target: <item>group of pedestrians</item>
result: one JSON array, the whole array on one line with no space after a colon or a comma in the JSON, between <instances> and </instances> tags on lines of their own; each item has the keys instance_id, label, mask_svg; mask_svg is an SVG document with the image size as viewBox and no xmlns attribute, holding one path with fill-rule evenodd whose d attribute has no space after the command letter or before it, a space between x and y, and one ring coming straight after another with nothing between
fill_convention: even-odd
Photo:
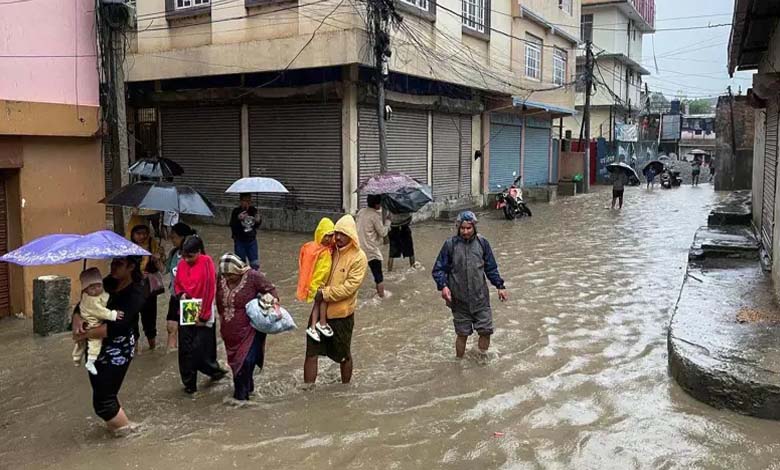
<instances>
[{"instance_id":1,"label":"group of pedestrians","mask_svg":"<svg viewBox=\"0 0 780 470\"><path fill-rule=\"evenodd\" d=\"M266 335L254 328L247 313L247 303L269 294L278 306L279 296L274 285L259 271L256 238L248 239L247 233L254 235L260 222L258 211L242 197L241 206L232 214L231 229L236 245L234 252L222 255L217 266L206 252L203 241L192 228L180 222L169 228L169 239L173 247L165 257L148 230L136 225L130 230L130 239L146 247L152 256L116 258L112 261L109 274L104 278L93 268L90 276L82 276L84 296L73 312L73 340L91 344L90 352L76 352L86 356L92 367L89 374L95 413L105 421L109 430L121 436L134 428L117 397L139 343L139 322L151 348L156 347L156 303L155 278L167 271L171 275L166 323L169 350L178 349L178 363L181 380L187 395L197 392L199 372L216 382L228 375L217 360L216 340L217 318L234 384L233 399L239 404L249 400L255 389L253 373L264 364ZM408 257L415 264L409 218L383 219L380 210L381 200L371 197L356 222L352 215L344 215L335 224L327 218L321 221L312 241L303 246L299 255L299 278L297 298L313 304L305 335L306 341L303 375L305 384L313 384L317 377L319 355L339 363L342 383L350 383L353 371L352 338L359 290L369 269L373 275L378 295L383 291L381 272L381 238L395 231L396 242L391 248L392 254ZM463 357L468 337L475 332L479 335L478 349L486 353L494 330L487 281L496 286L500 301L508 298L490 243L477 232L477 218L472 212L465 212L459 216L455 235L444 243L435 262L433 277L443 299L452 312L456 341L456 357ZM201 299L202 304L194 325L180 325L180 300ZM104 320L89 321L95 302L108 313ZM100 300L88 301L90 295Z\"/></svg>"}]
</instances>

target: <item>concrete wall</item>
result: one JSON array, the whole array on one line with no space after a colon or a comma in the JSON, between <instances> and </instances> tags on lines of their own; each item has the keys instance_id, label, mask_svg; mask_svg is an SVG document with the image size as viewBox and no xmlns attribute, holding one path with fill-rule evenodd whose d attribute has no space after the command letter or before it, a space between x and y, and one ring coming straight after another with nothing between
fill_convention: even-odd
<instances>
[{"instance_id":1,"label":"concrete wall","mask_svg":"<svg viewBox=\"0 0 780 470\"><path fill-rule=\"evenodd\" d=\"M752 204L753 224L755 228L760 228L761 224L761 203L763 196L763 175L765 148L765 139L766 109L756 109L754 112L754 134L752 184Z\"/></svg>"},{"instance_id":2,"label":"concrete wall","mask_svg":"<svg viewBox=\"0 0 780 470\"><path fill-rule=\"evenodd\" d=\"M13 249L38 237L53 233L86 233L105 228L105 207L97 202L105 195L100 140L94 138L30 137L0 138L20 149L24 166L11 174L9 194L9 249ZM22 269L15 266L11 271L12 312L23 312L28 315L32 315L32 280L36 277L49 274L68 276L75 281L82 267L79 262L66 265L29 268ZM74 301L78 294L78 283L74 281L72 293ZM99 267L104 268L106 263L101 263Z\"/></svg>"},{"instance_id":3,"label":"concrete wall","mask_svg":"<svg viewBox=\"0 0 780 470\"><path fill-rule=\"evenodd\" d=\"M52 0L44 2L39 1L25 2L7 2L1 6L0 22L0 68L2 75L0 82L0 100L72 104L98 106L98 77L96 65L94 0Z\"/></svg>"},{"instance_id":4,"label":"concrete wall","mask_svg":"<svg viewBox=\"0 0 780 470\"><path fill-rule=\"evenodd\" d=\"M716 168L715 189L728 191L744 189L751 189L753 173L754 121L754 110L750 105L746 96L731 98L723 95L718 101L716 111L715 132L717 136L716 141Z\"/></svg>"}]
</instances>

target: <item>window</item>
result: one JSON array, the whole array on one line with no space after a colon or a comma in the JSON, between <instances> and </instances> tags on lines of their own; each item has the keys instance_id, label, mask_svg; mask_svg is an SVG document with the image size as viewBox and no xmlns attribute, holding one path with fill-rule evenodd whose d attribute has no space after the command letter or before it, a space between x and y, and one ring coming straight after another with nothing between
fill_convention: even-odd
<instances>
[{"instance_id":1,"label":"window","mask_svg":"<svg viewBox=\"0 0 780 470\"><path fill-rule=\"evenodd\" d=\"M566 82L567 68L567 52L560 49L555 49L553 56L553 83L556 85L562 85Z\"/></svg>"},{"instance_id":2,"label":"window","mask_svg":"<svg viewBox=\"0 0 780 470\"><path fill-rule=\"evenodd\" d=\"M525 73L526 77L541 81L542 55L542 40L530 35L526 35L525 54Z\"/></svg>"},{"instance_id":3,"label":"window","mask_svg":"<svg viewBox=\"0 0 780 470\"><path fill-rule=\"evenodd\" d=\"M570 15L572 15L573 10L572 9L573 0L559 0L559 8Z\"/></svg>"},{"instance_id":4,"label":"window","mask_svg":"<svg viewBox=\"0 0 780 470\"><path fill-rule=\"evenodd\" d=\"M409 5L424 11L427 12L429 11L429 4L428 0L402 0L400 1L404 4Z\"/></svg>"},{"instance_id":5,"label":"window","mask_svg":"<svg viewBox=\"0 0 780 470\"><path fill-rule=\"evenodd\" d=\"M462 0L462 7L463 10L462 19L463 26L471 30L481 33L486 33L486 25L485 21L486 17L486 5L488 0Z\"/></svg>"},{"instance_id":6,"label":"window","mask_svg":"<svg viewBox=\"0 0 780 470\"><path fill-rule=\"evenodd\" d=\"M581 23L580 34L582 42L588 41L592 42L593 38L593 14L588 14L586 15L581 15Z\"/></svg>"},{"instance_id":7,"label":"window","mask_svg":"<svg viewBox=\"0 0 780 470\"><path fill-rule=\"evenodd\" d=\"M196 7L208 6L210 4L210 0L175 0L175 8L178 10L191 8Z\"/></svg>"},{"instance_id":8,"label":"window","mask_svg":"<svg viewBox=\"0 0 780 470\"><path fill-rule=\"evenodd\" d=\"M584 64L576 64L576 74L575 91L579 93L581 92L585 92L585 69Z\"/></svg>"}]
</instances>

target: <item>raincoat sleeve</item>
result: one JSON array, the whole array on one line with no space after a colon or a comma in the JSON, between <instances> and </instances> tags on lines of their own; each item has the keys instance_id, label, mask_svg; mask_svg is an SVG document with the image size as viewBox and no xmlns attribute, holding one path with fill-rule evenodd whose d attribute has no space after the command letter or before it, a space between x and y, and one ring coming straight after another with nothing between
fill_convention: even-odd
<instances>
[{"instance_id":1,"label":"raincoat sleeve","mask_svg":"<svg viewBox=\"0 0 780 470\"><path fill-rule=\"evenodd\" d=\"M486 276L493 286L500 290L505 288L503 280L499 273L498 266L491 247L487 239L481 238L483 252L484 268Z\"/></svg>"},{"instance_id":2,"label":"raincoat sleeve","mask_svg":"<svg viewBox=\"0 0 780 470\"><path fill-rule=\"evenodd\" d=\"M350 267L345 280L342 284L333 286L327 286L322 289L323 297L326 302L336 302L348 299L354 296L357 292L362 284L366 274L368 265L367 258L361 254Z\"/></svg>"},{"instance_id":3,"label":"raincoat sleeve","mask_svg":"<svg viewBox=\"0 0 780 470\"><path fill-rule=\"evenodd\" d=\"M313 299L318 289L325 285L329 278L332 266L332 258L330 252L326 250L319 255L315 264L309 288L309 294L308 299Z\"/></svg>"},{"instance_id":4,"label":"raincoat sleeve","mask_svg":"<svg viewBox=\"0 0 780 470\"><path fill-rule=\"evenodd\" d=\"M451 269L451 254L452 250L451 245L452 241L449 240L444 243L436 260L432 271L432 275L439 291L446 287L448 282L448 276Z\"/></svg>"}]
</instances>

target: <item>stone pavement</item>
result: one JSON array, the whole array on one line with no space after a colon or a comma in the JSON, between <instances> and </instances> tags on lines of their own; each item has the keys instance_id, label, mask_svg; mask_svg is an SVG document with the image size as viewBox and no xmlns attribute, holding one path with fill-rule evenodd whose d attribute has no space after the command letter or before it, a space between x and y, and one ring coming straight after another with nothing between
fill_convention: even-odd
<instances>
[{"instance_id":1,"label":"stone pavement","mask_svg":"<svg viewBox=\"0 0 780 470\"><path fill-rule=\"evenodd\" d=\"M668 333L669 366L671 374L683 389L699 400L719 408L727 408L745 414L767 419L780 419L780 311L775 301L769 276L763 272L759 260L759 244L750 228L737 225L712 225L698 230L692 246L686 275ZM739 220L739 207L745 208L745 194L733 194L710 214L710 223Z\"/></svg>"}]
</instances>

